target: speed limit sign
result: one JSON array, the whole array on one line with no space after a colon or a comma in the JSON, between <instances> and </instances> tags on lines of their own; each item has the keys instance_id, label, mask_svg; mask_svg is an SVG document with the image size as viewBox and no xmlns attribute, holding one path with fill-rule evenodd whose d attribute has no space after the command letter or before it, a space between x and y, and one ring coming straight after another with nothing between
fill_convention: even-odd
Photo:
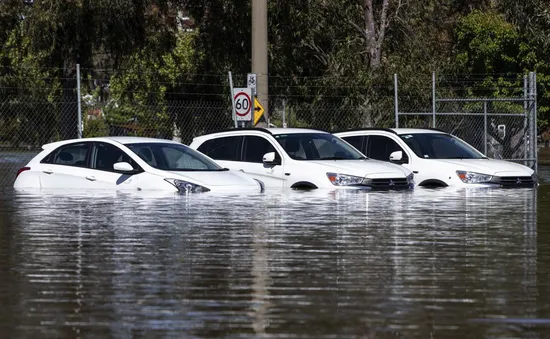
<instances>
[{"instance_id":1,"label":"speed limit sign","mask_svg":"<svg viewBox=\"0 0 550 339\"><path fill-rule=\"evenodd\" d=\"M234 108L236 119L236 121L252 121L252 112L253 104L251 90L250 88L233 88L234 104Z\"/></svg>"}]
</instances>

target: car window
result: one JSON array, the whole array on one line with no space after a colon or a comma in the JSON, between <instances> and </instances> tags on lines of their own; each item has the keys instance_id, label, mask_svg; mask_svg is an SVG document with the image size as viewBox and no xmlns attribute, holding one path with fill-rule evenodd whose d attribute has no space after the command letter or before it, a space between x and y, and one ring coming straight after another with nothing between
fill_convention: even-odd
<instances>
[{"instance_id":1,"label":"car window","mask_svg":"<svg viewBox=\"0 0 550 339\"><path fill-rule=\"evenodd\" d=\"M242 139L242 136L232 136L230 137L224 137L211 139L206 141L197 148L198 151L208 156L213 159L219 160L240 161L239 151Z\"/></svg>"},{"instance_id":2,"label":"car window","mask_svg":"<svg viewBox=\"0 0 550 339\"><path fill-rule=\"evenodd\" d=\"M415 154L421 158L442 159L479 159L485 157L477 151L470 145L451 135L442 133L416 133L412 134L400 135L401 139L412 149Z\"/></svg>"},{"instance_id":3,"label":"car window","mask_svg":"<svg viewBox=\"0 0 550 339\"><path fill-rule=\"evenodd\" d=\"M93 159L93 164L92 168L99 170L110 171L115 171L113 167L115 163L122 162L126 162L130 164L134 169L138 169L139 167L131 157L119 148L113 145L106 143L99 142L95 144L95 148Z\"/></svg>"},{"instance_id":4,"label":"car window","mask_svg":"<svg viewBox=\"0 0 550 339\"><path fill-rule=\"evenodd\" d=\"M368 157L373 159L385 161L389 161L390 154L396 151L403 151L403 161L408 161L407 156L405 152L397 143L397 142L390 138L385 136L375 135L369 136Z\"/></svg>"},{"instance_id":5,"label":"car window","mask_svg":"<svg viewBox=\"0 0 550 339\"><path fill-rule=\"evenodd\" d=\"M81 167L87 167L87 156L90 144L91 143L77 143L75 144L65 145L58 148L52 152L40 162L43 163L63 165Z\"/></svg>"},{"instance_id":6,"label":"car window","mask_svg":"<svg viewBox=\"0 0 550 339\"><path fill-rule=\"evenodd\" d=\"M258 136L244 136L244 144L243 161L248 162L263 163L263 157L266 153L273 152L276 154L275 158L280 160L280 156L273 145L266 139L262 137Z\"/></svg>"},{"instance_id":7,"label":"car window","mask_svg":"<svg viewBox=\"0 0 550 339\"><path fill-rule=\"evenodd\" d=\"M364 137L362 136L349 136L347 137L343 137L344 140L349 143L357 149L362 152L364 152L363 147L363 141Z\"/></svg>"},{"instance_id":8,"label":"car window","mask_svg":"<svg viewBox=\"0 0 550 339\"><path fill-rule=\"evenodd\" d=\"M364 155L339 138L329 133L294 133L290 134L283 134L275 135L275 139L284 149L290 157L296 160L348 160L365 159Z\"/></svg>"},{"instance_id":9,"label":"car window","mask_svg":"<svg viewBox=\"0 0 550 339\"><path fill-rule=\"evenodd\" d=\"M169 143L160 143L138 143L126 145L130 150L140 157L151 166L158 169L174 171L220 171L224 169L213 161L199 152L181 144Z\"/></svg>"}]
</instances>

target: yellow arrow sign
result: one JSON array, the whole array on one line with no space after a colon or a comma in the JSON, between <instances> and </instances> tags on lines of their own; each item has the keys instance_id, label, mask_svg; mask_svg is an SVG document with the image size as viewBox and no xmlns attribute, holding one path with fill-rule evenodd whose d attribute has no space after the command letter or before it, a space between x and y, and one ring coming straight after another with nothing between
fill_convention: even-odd
<instances>
[{"instance_id":1,"label":"yellow arrow sign","mask_svg":"<svg viewBox=\"0 0 550 339\"><path fill-rule=\"evenodd\" d=\"M265 110L256 97L254 99L254 127L258 122L260 118L261 118L264 113Z\"/></svg>"}]
</instances>

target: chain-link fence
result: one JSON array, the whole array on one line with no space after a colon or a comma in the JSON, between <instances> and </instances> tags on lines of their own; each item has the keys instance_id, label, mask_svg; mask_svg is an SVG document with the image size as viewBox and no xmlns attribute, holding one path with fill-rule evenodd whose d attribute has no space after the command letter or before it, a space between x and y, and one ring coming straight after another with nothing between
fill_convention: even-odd
<instances>
[{"instance_id":1,"label":"chain-link fence","mask_svg":"<svg viewBox=\"0 0 550 339\"><path fill-rule=\"evenodd\" d=\"M171 91L137 89L121 91L115 96L108 79L84 77L82 88L78 91L79 82L74 71L71 76L60 78L0 75L0 187L12 186L16 171L40 151L42 145L53 141L77 138L80 132L83 137L133 135L176 140L188 145L196 135L234 127L227 75L206 75L201 83L171 84ZM328 81L288 78L293 82L290 86L278 77L270 78L269 115L270 126L305 127L329 131L363 127L394 127L398 121L400 127L434 127L430 86L417 92L416 96L398 92L394 85L356 87L340 85L327 91ZM516 160L531 159L534 151L526 152L526 147L533 138L529 131L537 124L532 119L536 114L535 101L445 101L437 99L435 126L457 135L490 156ZM449 87L437 90L448 98L455 98L461 92ZM236 76L235 86L244 85L246 75ZM260 125L264 126L268 123L261 120ZM77 100L79 91L81 100Z\"/></svg>"},{"instance_id":2,"label":"chain-link fence","mask_svg":"<svg viewBox=\"0 0 550 339\"><path fill-rule=\"evenodd\" d=\"M458 136L489 157L522 163L535 169L537 168L537 137L536 74L532 73L526 76L499 77L500 87L493 87L490 76L450 78L444 76L438 80L434 74L430 89L424 89L432 95L422 101L416 98L400 97L395 109L397 127L436 128ZM489 97L499 91L506 97Z\"/></svg>"}]
</instances>

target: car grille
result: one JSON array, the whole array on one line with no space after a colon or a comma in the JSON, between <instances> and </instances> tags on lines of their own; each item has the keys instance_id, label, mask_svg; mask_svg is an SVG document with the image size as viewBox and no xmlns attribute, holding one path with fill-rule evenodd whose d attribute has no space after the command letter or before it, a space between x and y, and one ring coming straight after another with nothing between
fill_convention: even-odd
<instances>
[{"instance_id":1,"label":"car grille","mask_svg":"<svg viewBox=\"0 0 550 339\"><path fill-rule=\"evenodd\" d=\"M371 179L371 181L370 185L372 189L408 189L409 187L409 183L408 183L406 178L386 178L382 179Z\"/></svg>"},{"instance_id":2,"label":"car grille","mask_svg":"<svg viewBox=\"0 0 550 339\"><path fill-rule=\"evenodd\" d=\"M535 182L531 176L509 176L505 177L494 177L492 181L501 185L504 187L527 187L532 186L536 183Z\"/></svg>"}]
</instances>

